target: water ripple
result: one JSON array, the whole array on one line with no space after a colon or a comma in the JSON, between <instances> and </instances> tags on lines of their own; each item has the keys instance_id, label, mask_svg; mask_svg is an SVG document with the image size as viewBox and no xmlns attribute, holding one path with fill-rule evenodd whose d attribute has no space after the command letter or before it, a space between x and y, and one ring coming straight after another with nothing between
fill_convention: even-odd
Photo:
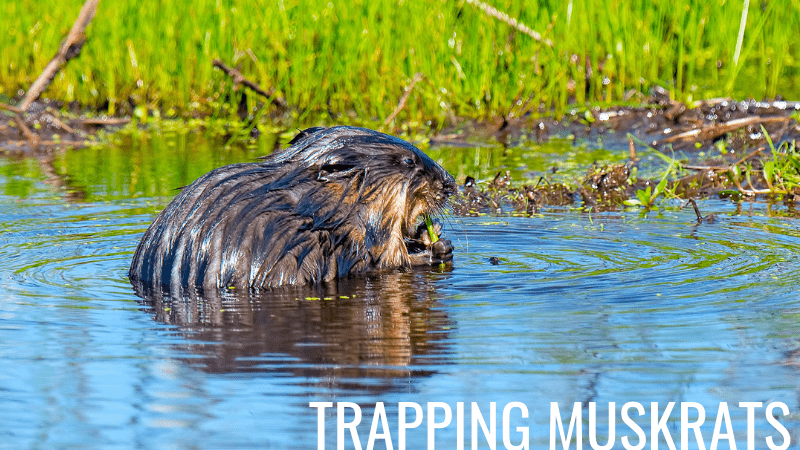
<instances>
[{"instance_id":1,"label":"water ripple","mask_svg":"<svg viewBox=\"0 0 800 450\"><path fill-rule=\"evenodd\" d=\"M0 286L9 293L14 293L23 298L67 299L76 297L76 292L80 292L80 297L94 294L107 298L109 294L129 297L130 289L125 278L128 263L140 235L152 215L148 212L142 214L142 205L129 202L115 202L100 204L44 205L34 201L21 204L0 196L0 210L13 213L0 213L0 227L3 231L0 243L0 257L4 262L0 277Z\"/></svg>"},{"instance_id":2,"label":"water ripple","mask_svg":"<svg viewBox=\"0 0 800 450\"><path fill-rule=\"evenodd\" d=\"M549 403L697 400L710 411L722 400L778 399L797 411L800 300L796 294L800 232L795 219L772 219L756 207L748 217L727 203L701 202L702 211L718 213L715 222L698 224L690 212L584 214L551 212L528 218L447 218L445 233L456 245L454 266L360 280L330 296L296 293L249 298L245 291L214 298L136 298L126 276L131 255L157 208L146 200L109 200L69 204L46 192L23 200L0 194L0 354L1 410L14 447L47 447L55 442L85 442L85 436L105 436L110 446L130 446L131 436L147 436L140 448L159 448L200 431L197 448L225 447L233 432L266 442L277 432L288 440L295 432L303 449L315 446L316 416L308 408L309 399L348 399L361 404L438 401L524 402L545 412ZM532 429L537 446L545 447L547 416L542 413ZM162 206L168 198L149 200ZM38 435L50 439L37 446ZM738 430L744 419L733 417Z\"/></svg>"},{"instance_id":3,"label":"water ripple","mask_svg":"<svg viewBox=\"0 0 800 450\"><path fill-rule=\"evenodd\" d=\"M799 276L800 234L795 223L786 219L724 217L711 224L696 224L689 213L665 213L660 217L643 219L633 214L616 217L600 216L592 218L567 214L546 214L537 218L459 219L457 228L464 233L456 239L468 244L457 257L455 273L459 272L464 261L487 275L475 278L455 278L455 289L488 289L528 296L531 302L547 302L565 296L590 300L592 304L625 301L658 303L658 298L664 296L687 303L717 295L729 301L741 300L764 289L765 281L776 293L793 291L793 280ZM497 256L502 263L495 266L488 264L488 256Z\"/></svg>"}]
</instances>

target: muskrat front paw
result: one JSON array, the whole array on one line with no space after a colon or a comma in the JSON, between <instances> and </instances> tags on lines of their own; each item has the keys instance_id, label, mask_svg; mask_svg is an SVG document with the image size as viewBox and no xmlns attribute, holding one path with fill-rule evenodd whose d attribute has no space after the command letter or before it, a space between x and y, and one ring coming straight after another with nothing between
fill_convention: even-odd
<instances>
[{"instance_id":1,"label":"muskrat front paw","mask_svg":"<svg viewBox=\"0 0 800 450\"><path fill-rule=\"evenodd\" d=\"M452 260L454 247L449 239L440 239L435 243L431 246L433 259L439 260L436 262L447 261Z\"/></svg>"},{"instance_id":2,"label":"muskrat front paw","mask_svg":"<svg viewBox=\"0 0 800 450\"><path fill-rule=\"evenodd\" d=\"M441 263L453 260L453 253L454 248L450 240L446 239L440 239L440 240L421 251L409 254L411 265L428 265Z\"/></svg>"}]
</instances>

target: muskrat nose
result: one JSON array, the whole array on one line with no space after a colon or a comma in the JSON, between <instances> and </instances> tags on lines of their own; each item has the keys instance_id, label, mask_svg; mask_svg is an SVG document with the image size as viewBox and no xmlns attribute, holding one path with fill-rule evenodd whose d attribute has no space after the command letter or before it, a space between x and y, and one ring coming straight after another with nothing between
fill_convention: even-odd
<instances>
[{"instance_id":1,"label":"muskrat nose","mask_svg":"<svg viewBox=\"0 0 800 450\"><path fill-rule=\"evenodd\" d=\"M446 182L441 190L446 197L448 197L456 193L457 189L457 187L456 183L454 179L451 178Z\"/></svg>"},{"instance_id":2,"label":"muskrat nose","mask_svg":"<svg viewBox=\"0 0 800 450\"><path fill-rule=\"evenodd\" d=\"M456 191L457 187L454 180L448 180L444 181L438 180L434 183L436 194L436 200L440 201L445 199L453 195Z\"/></svg>"}]
</instances>

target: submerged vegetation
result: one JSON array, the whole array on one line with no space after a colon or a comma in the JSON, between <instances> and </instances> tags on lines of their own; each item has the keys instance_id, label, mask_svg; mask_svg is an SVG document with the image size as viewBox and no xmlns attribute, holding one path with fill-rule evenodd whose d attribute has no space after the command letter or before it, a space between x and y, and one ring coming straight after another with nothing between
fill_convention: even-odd
<instances>
[{"instance_id":1,"label":"submerged vegetation","mask_svg":"<svg viewBox=\"0 0 800 450\"><path fill-rule=\"evenodd\" d=\"M145 115L154 109L169 116L241 112L240 103L253 115L262 99L234 94L229 79L211 64L217 58L237 67L244 75L276 93L288 108L274 103L266 106L272 118L285 118L292 124L324 121L369 123L389 118L417 73L422 75L397 119L398 123L441 123L452 117L514 117L529 112L547 115L564 113L571 101L579 104L641 101L656 84L668 88L673 98L684 100L722 96L734 98L792 96L799 94L800 48L793 37L800 24L800 3L786 0L761 2L685 0L592 0L542 1L504 0L488 4L473 0L443 0L419 2L401 0L343 1L318 0L261 2L254 0L200 0L189 2L134 2L130 0L104 0L100 5L80 57L61 71L44 96L108 112ZM4 29L0 34L0 100L9 101L29 86L54 53L82 4L82 0L46 1L24 0L0 4ZM541 35L538 40L522 31L521 24ZM491 14L493 9L508 19L503 21Z\"/></svg>"}]
</instances>

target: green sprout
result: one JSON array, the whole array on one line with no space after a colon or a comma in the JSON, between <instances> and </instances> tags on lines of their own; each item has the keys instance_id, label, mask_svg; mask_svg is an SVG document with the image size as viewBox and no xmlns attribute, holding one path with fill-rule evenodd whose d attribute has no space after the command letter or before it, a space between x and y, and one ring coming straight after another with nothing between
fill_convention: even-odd
<instances>
[{"instance_id":1,"label":"green sprout","mask_svg":"<svg viewBox=\"0 0 800 450\"><path fill-rule=\"evenodd\" d=\"M433 223L431 218L429 214L424 214L423 216L431 241L432 244L435 244L439 240L438 236L435 231Z\"/></svg>"},{"instance_id":2,"label":"green sprout","mask_svg":"<svg viewBox=\"0 0 800 450\"><path fill-rule=\"evenodd\" d=\"M654 153L668 163L669 165L663 174L659 182L654 189L650 185L644 189L640 189L636 191L637 198L625 200L623 203L629 206L641 206L647 209L657 209L656 199L663 194L664 198L675 197L675 185L671 190L667 189L667 185L669 176L677 172L681 166L680 162L676 159L667 156L648 146Z\"/></svg>"}]
</instances>

